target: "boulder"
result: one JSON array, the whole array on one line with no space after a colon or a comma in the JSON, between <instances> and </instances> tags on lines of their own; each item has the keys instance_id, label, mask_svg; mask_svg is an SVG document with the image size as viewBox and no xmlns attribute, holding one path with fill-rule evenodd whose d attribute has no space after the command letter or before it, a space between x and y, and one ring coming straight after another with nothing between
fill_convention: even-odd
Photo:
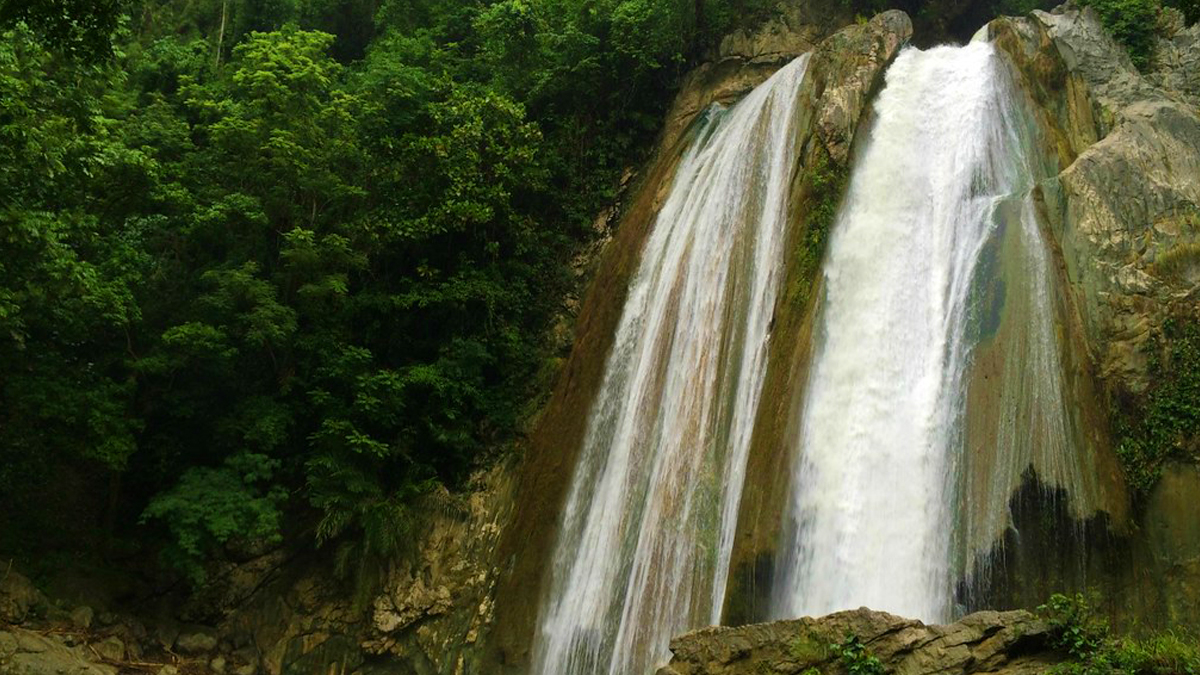
<instances>
[{"instance_id":1,"label":"boulder","mask_svg":"<svg viewBox=\"0 0 1200 675\"><path fill-rule=\"evenodd\" d=\"M0 621L14 624L22 622L34 607L45 603L45 598L29 580L6 564L0 574Z\"/></svg>"},{"instance_id":2,"label":"boulder","mask_svg":"<svg viewBox=\"0 0 1200 675\"><path fill-rule=\"evenodd\" d=\"M764 673L799 674L813 670L832 673L841 666L831 647L854 635L884 665L884 672L905 675L931 674L954 675L981 672L1015 675L1046 672L1063 658L1049 646L1050 626L1025 611L975 613L943 627L863 608L819 617L737 627L713 627L690 632L671 641L672 661L658 671L658 675L758 675Z\"/></svg>"},{"instance_id":3,"label":"boulder","mask_svg":"<svg viewBox=\"0 0 1200 675\"><path fill-rule=\"evenodd\" d=\"M82 647L69 647L56 639L18 628L15 632L0 632L0 672L9 675L116 675L117 670L110 666L94 662Z\"/></svg>"},{"instance_id":4,"label":"boulder","mask_svg":"<svg viewBox=\"0 0 1200 675\"><path fill-rule=\"evenodd\" d=\"M201 654L210 652L217 648L218 641L217 637L209 631L203 630L196 630L182 633L175 641L175 647L180 651L189 654Z\"/></svg>"},{"instance_id":5,"label":"boulder","mask_svg":"<svg viewBox=\"0 0 1200 675\"><path fill-rule=\"evenodd\" d=\"M71 621L77 628L88 629L91 627L94 620L94 611L91 607L85 606L81 606L71 611L70 616Z\"/></svg>"},{"instance_id":6,"label":"boulder","mask_svg":"<svg viewBox=\"0 0 1200 675\"><path fill-rule=\"evenodd\" d=\"M126 656L126 647L123 641L119 638L115 636L109 636L103 640L92 645L92 649L103 659L109 661L123 661Z\"/></svg>"}]
</instances>

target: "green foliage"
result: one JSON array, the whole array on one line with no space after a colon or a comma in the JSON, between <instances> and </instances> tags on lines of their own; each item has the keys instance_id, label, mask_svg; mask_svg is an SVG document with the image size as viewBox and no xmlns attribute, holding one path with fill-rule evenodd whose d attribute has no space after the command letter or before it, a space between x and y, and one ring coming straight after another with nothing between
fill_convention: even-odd
<instances>
[{"instance_id":1,"label":"green foliage","mask_svg":"<svg viewBox=\"0 0 1200 675\"><path fill-rule=\"evenodd\" d=\"M808 206L804 230L793 259L788 296L796 305L804 305L810 300L809 292L818 273L825 253L828 237L831 231L848 182L848 170L834 163L822 149L813 163L806 171L802 192Z\"/></svg>"},{"instance_id":2,"label":"green foliage","mask_svg":"<svg viewBox=\"0 0 1200 675\"><path fill-rule=\"evenodd\" d=\"M1081 4L1094 8L1101 20L1117 41L1127 47L1134 64L1140 69L1146 68L1150 63L1160 7L1158 0L1084 0Z\"/></svg>"},{"instance_id":3,"label":"green foliage","mask_svg":"<svg viewBox=\"0 0 1200 675\"><path fill-rule=\"evenodd\" d=\"M126 4L125 0L0 0L0 30L11 28L18 24L29 26L43 43L51 45L69 55L87 60L103 59L112 56L112 37L118 27Z\"/></svg>"},{"instance_id":4,"label":"green foliage","mask_svg":"<svg viewBox=\"0 0 1200 675\"><path fill-rule=\"evenodd\" d=\"M1180 317L1167 321L1160 339L1152 341L1148 347L1150 357L1148 370L1152 384L1150 390L1139 399L1137 404L1117 413L1118 453L1130 485L1138 494L1146 495L1158 480L1166 463L1173 460L1200 461L1200 450L1197 446L1197 431L1200 427L1200 320Z\"/></svg>"},{"instance_id":5,"label":"green foliage","mask_svg":"<svg viewBox=\"0 0 1200 675\"><path fill-rule=\"evenodd\" d=\"M1163 5L1177 9L1183 13L1186 23L1192 25L1200 21L1200 0L1164 0Z\"/></svg>"},{"instance_id":6,"label":"green foliage","mask_svg":"<svg viewBox=\"0 0 1200 675\"><path fill-rule=\"evenodd\" d=\"M166 560L181 571L194 584L201 584L206 577L204 563L216 548L236 539L251 542L277 543L279 539L280 504L287 495L280 486L266 487L281 463L260 454L242 453L228 457L219 468L194 467L184 473L177 484L151 501L142 516L142 522L160 521L171 531L172 541L163 553Z\"/></svg>"},{"instance_id":7,"label":"green foliage","mask_svg":"<svg viewBox=\"0 0 1200 675\"><path fill-rule=\"evenodd\" d=\"M1155 262L1155 271L1159 274L1168 278L1187 283L1194 277L1200 278L1200 242L1185 242L1176 245L1161 255ZM1189 227L1200 227L1200 219L1187 220Z\"/></svg>"},{"instance_id":8,"label":"green foliage","mask_svg":"<svg viewBox=\"0 0 1200 675\"><path fill-rule=\"evenodd\" d=\"M1102 649L1109 639L1109 628L1106 622L1095 614L1089 601L1081 593L1070 596L1055 594L1044 604L1038 607L1038 611L1046 618L1055 634L1051 645L1066 652L1076 659L1084 659Z\"/></svg>"},{"instance_id":9,"label":"green foliage","mask_svg":"<svg viewBox=\"0 0 1200 675\"><path fill-rule=\"evenodd\" d=\"M1052 672L1069 675L1193 675L1200 672L1200 644L1171 632L1167 632L1142 639L1112 636L1107 621L1098 616L1087 599L1081 594L1070 596L1055 594L1037 610L1048 620L1053 632L1052 646L1066 653L1069 659Z\"/></svg>"},{"instance_id":10,"label":"green foliage","mask_svg":"<svg viewBox=\"0 0 1200 675\"><path fill-rule=\"evenodd\" d=\"M882 675L886 672L882 663L878 658L871 654L869 650L856 635L848 633L842 643L834 643L829 646L830 652L839 659L849 675Z\"/></svg>"},{"instance_id":11,"label":"green foliage","mask_svg":"<svg viewBox=\"0 0 1200 675\"><path fill-rule=\"evenodd\" d=\"M360 584L410 541L428 501L460 485L482 458L516 444L550 355L545 335L573 278L568 262L590 236L593 216L615 193L618 175L643 158L684 69L727 29L762 12L768 0L509 0L469 3L436 0L130 0L126 4L51 1L3 5L0 50L0 266L0 512L8 513L0 534L51 548L49 533L77 528L104 537L146 541L193 581L242 534L272 541L280 529L311 533ZM79 500L56 508L66 491Z\"/></svg>"}]
</instances>

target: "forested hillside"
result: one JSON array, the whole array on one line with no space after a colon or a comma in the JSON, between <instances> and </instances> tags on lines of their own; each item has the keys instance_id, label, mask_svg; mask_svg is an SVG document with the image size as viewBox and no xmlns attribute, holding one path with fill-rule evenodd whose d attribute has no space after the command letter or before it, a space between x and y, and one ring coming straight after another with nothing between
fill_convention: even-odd
<instances>
[{"instance_id":1,"label":"forested hillside","mask_svg":"<svg viewBox=\"0 0 1200 675\"><path fill-rule=\"evenodd\" d=\"M194 582L203 581L205 558L290 535L363 560L401 548L416 500L445 486L453 490L483 454L507 452L557 364L545 334L571 282L570 261L626 168L648 147L677 78L692 58L755 7L738 0L673 3L640 0L484 3L453 0L190 0L99 3L48 1L5 3L0 62L0 483L0 549L31 559L86 552L121 561L158 555Z\"/></svg>"}]
</instances>

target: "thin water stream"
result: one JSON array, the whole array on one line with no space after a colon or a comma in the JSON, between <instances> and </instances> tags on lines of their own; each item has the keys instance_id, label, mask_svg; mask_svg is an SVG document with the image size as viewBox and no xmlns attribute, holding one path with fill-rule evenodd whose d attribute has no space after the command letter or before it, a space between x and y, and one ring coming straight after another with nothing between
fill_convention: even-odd
<instances>
[{"instance_id":1,"label":"thin water stream","mask_svg":"<svg viewBox=\"0 0 1200 675\"><path fill-rule=\"evenodd\" d=\"M766 363L769 326L781 274L789 183L794 161L794 109L807 62L806 55L789 64L729 110L714 108L705 113L650 235L629 292L572 483L553 560L548 600L542 607L534 653L534 672L544 675L644 674L669 658L668 640L685 630L719 621L750 439Z\"/></svg>"}]
</instances>

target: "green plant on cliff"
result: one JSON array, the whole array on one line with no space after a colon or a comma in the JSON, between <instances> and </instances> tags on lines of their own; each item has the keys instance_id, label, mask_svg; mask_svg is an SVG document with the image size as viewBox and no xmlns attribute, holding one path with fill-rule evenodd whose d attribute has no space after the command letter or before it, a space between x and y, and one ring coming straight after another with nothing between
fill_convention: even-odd
<instances>
[{"instance_id":1,"label":"green plant on cliff","mask_svg":"<svg viewBox=\"0 0 1200 675\"><path fill-rule=\"evenodd\" d=\"M1064 652L1069 658L1052 671L1059 675L1195 675L1200 672L1200 643L1169 631L1137 639L1112 635L1107 621L1096 613L1090 601L1081 594L1069 595L1056 594L1037 609L1052 627L1051 646Z\"/></svg>"},{"instance_id":2,"label":"green plant on cliff","mask_svg":"<svg viewBox=\"0 0 1200 675\"><path fill-rule=\"evenodd\" d=\"M204 563L218 548L238 539L248 544L279 543L279 506L287 496L280 486L269 487L270 481L281 463L258 454L245 453L229 457L222 466L214 469L200 467L189 469L172 489L157 496L146 509L142 517L143 522L157 520L166 524L173 536L163 554L167 562L183 572L193 584L200 585L206 578Z\"/></svg>"},{"instance_id":3,"label":"green plant on cliff","mask_svg":"<svg viewBox=\"0 0 1200 675\"><path fill-rule=\"evenodd\" d=\"M1109 637L1109 628L1106 622L1095 614L1090 601L1082 593L1070 596L1061 594L1052 595L1045 604L1038 607L1038 611L1046 618L1053 631L1052 646L1066 652L1074 658L1082 660L1088 658L1106 645Z\"/></svg>"},{"instance_id":4,"label":"green plant on cliff","mask_svg":"<svg viewBox=\"0 0 1200 675\"><path fill-rule=\"evenodd\" d=\"M802 664L819 662L828 659L830 652L829 645L819 636L806 631L795 638L789 645L789 653L792 658Z\"/></svg>"},{"instance_id":5,"label":"green plant on cliff","mask_svg":"<svg viewBox=\"0 0 1200 675\"><path fill-rule=\"evenodd\" d=\"M1127 48L1134 63L1141 70L1150 65L1160 6L1158 0L1082 0L1083 5L1091 7L1096 11L1104 25L1112 34L1115 39Z\"/></svg>"},{"instance_id":6,"label":"green plant on cliff","mask_svg":"<svg viewBox=\"0 0 1200 675\"><path fill-rule=\"evenodd\" d=\"M829 236L848 182L848 170L831 159L823 148L817 151L817 157L805 174L805 184L802 189L808 206L807 217L793 260L793 267L788 295L796 305L803 306L810 300L809 292L820 269Z\"/></svg>"},{"instance_id":7,"label":"green plant on cliff","mask_svg":"<svg viewBox=\"0 0 1200 675\"><path fill-rule=\"evenodd\" d=\"M885 670L881 661L875 656L870 651L857 635L847 634L844 640L840 643L834 643L829 646L830 652L839 659L849 675L883 675Z\"/></svg>"},{"instance_id":8,"label":"green plant on cliff","mask_svg":"<svg viewBox=\"0 0 1200 675\"><path fill-rule=\"evenodd\" d=\"M1148 347L1151 388L1134 404L1117 413L1118 453L1130 485L1138 494L1145 495L1156 483L1166 463L1171 460L1200 461L1199 433L1200 427L1200 320L1192 318L1174 318L1165 322L1161 338L1152 341Z\"/></svg>"},{"instance_id":9,"label":"green plant on cliff","mask_svg":"<svg viewBox=\"0 0 1200 675\"><path fill-rule=\"evenodd\" d=\"M1184 15L1185 22L1190 25L1200 22L1200 0L1164 0L1163 5L1177 9Z\"/></svg>"}]
</instances>

